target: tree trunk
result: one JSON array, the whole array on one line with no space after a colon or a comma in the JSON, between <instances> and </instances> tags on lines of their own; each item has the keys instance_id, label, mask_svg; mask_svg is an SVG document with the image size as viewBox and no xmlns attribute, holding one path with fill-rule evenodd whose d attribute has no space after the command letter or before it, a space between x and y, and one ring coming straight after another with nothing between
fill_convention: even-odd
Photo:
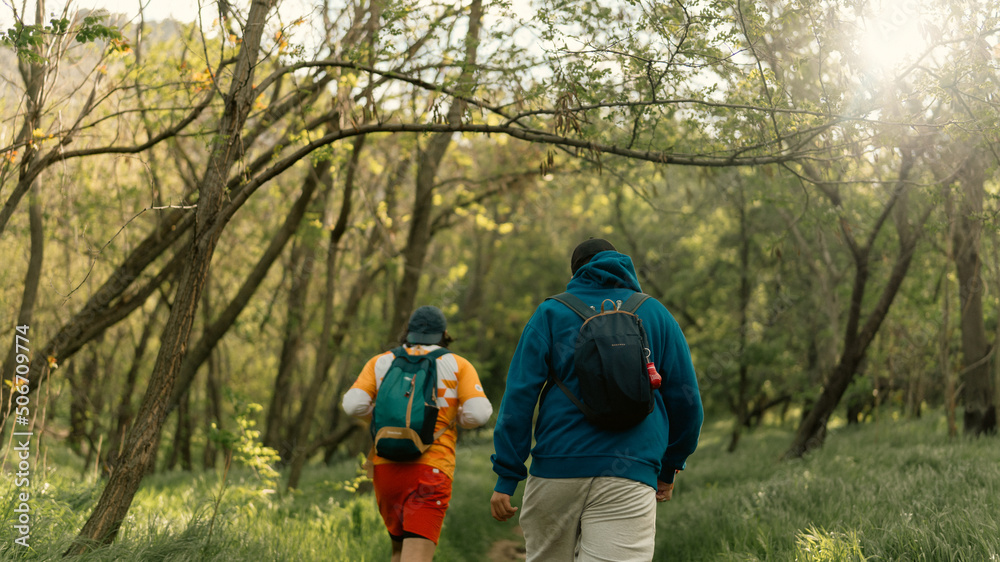
<instances>
[{"instance_id":1,"label":"tree trunk","mask_svg":"<svg viewBox=\"0 0 1000 562\"><path fill-rule=\"evenodd\" d=\"M345 309L339 322L325 346L329 348L324 370L316 370L306 396L311 398L305 400L294 425L297 430L295 453L292 459L288 484L288 488L296 488L305 462L314 453L326 446L336 446L327 444L326 438L319 439L324 443L307 443L308 433L311 428L314 415L323 386L327 380L332 361L339 354L351 325L359 312L361 303L372 288L373 271L364 270L359 275L351 289ZM330 425L331 433L339 431L335 422ZM340 396L344 388L339 388L335 395ZM339 410L333 420L339 419ZM364 254L370 255L370 251ZM338 402L336 408L340 407Z\"/></svg>"},{"instance_id":2,"label":"tree trunk","mask_svg":"<svg viewBox=\"0 0 1000 562\"><path fill-rule=\"evenodd\" d=\"M186 393L175 411L177 416L177 422L171 452L165 467L166 470L172 470L176 467L178 462L180 462L182 470L189 471L192 469L191 454L191 440L192 426L190 416L190 394Z\"/></svg>"},{"instance_id":3,"label":"tree trunk","mask_svg":"<svg viewBox=\"0 0 1000 562\"><path fill-rule=\"evenodd\" d=\"M292 277L288 290L284 333L277 371L265 419L262 445L276 449L283 462L290 460L291 446L287 439L289 412L291 404L292 379L298 362L298 358L305 336L307 320L306 306L316 258L315 241L300 240L293 245L290 258L289 270Z\"/></svg>"},{"instance_id":4,"label":"tree trunk","mask_svg":"<svg viewBox=\"0 0 1000 562\"><path fill-rule=\"evenodd\" d=\"M749 263L750 237L747 223L745 195L741 183L739 190L738 210L740 234L740 247L739 252L740 264L738 351L738 378L734 408L735 419L728 451L732 452L736 451L743 426L748 425L749 405L749 367L747 363L746 350L748 330L748 311L751 293Z\"/></svg>"},{"instance_id":5,"label":"tree trunk","mask_svg":"<svg viewBox=\"0 0 1000 562\"><path fill-rule=\"evenodd\" d=\"M327 434L333 434L338 432L342 420L346 417L344 413L339 400L334 400L329 409L327 429ZM349 368L345 361L339 367L339 371L336 379L338 383L335 390L335 396L340 397L345 393L350 384L351 377L348 374ZM340 442L323 445L324 451L323 455L324 463L328 466L332 466L335 460L336 455ZM354 418L346 419L347 424L361 426L361 421Z\"/></svg>"},{"instance_id":6,"label":"tree trunk","mask_svg":"<svg viewBox=\"0 0 1000 562\"><path fill-rule=\"evenodd\" d=\"M386 340L387 346L397 343L407 324L409 316L413 309L419 287L419 283L431 238L430 233L433 192L437 169L450 142L451 134L437 134L430 141L427 148L421 152L418 167L413 209L407 243L403 252L404 264L403 274L396 291L392 319Z\"/></svg>"},{"instance_id":7,"label":"tree trunk","mask_svg":"<svg viewBox=\"0 0 1000 562\"><path fill-rule=\"evenodd\" d=\"M134 411L131 404L143 358L147 349L159 311L165 307L166 300L161 299L157 301L156 306L144 323L140 338L134 350L132 363L126 375L115 417L115 422L107 443L104 465L106 473L112 472L124 445L124 438L134 416Z\"/></svg>"},{"instance_id":8,"label":"tree trunk","mask_svg":"<svg viewBox=\"0 0 1000 562\"><path fill-rule=\"evenodd\" d=\"M90 347L88 356L82 369L78 370L75 364L71 365L68 374L71 395L69 407L69 433L66 440L72 450L82 457L88 454L84 449L84 442L88 436L87 421L94 413L89 400L92 390L94 380L99 370L98 363L99 359L97 348L102 341L98 340Z\"/></svg>"},{"instance_id":9,"label":"tree trunk","mask_svg":"<svg viewBox=\"0 0 1000 562\"><path fill-rule=\"evenodd\" d=\"M33 142L33 132L38 128L41 121L43 100L45 95L45 76L48 71L45 63L33 63L22 57L17 57L18 69L24 84L25 117L15 143L26 147L19 167L19 179L0 211L0 235L3 234L9 220L21 199L29 190L37 188L37 181L28 177L28 172L37 159L38 152L37 143ZM35 25L42 26L46 13L44 0L36 0L35 15ZM43 39L43 43L33 48L36 55L42 56L47 47L48 40Z\"/></svg>"},{"instance_id":10,"label":"tree trunk","mask_svg":"<svg viewBox=\"0 0 1000 562\"><path fill-rule=\"evenodd\" d=\"M329 374L330 369L343 341L343 336L337 341L333 341L334 315L334 298L336 289L337 269L337 260L342 239L346 232L351 215L353 195L357 168L365 142L366 136L357 136L354 142L351 157L345 175L344 191L337 221L331 230L328 245L326 260L326 280L323 298L323 316L322 333L316 355L313 376L303 398L303 402L293 430L291 463L288 488L296 488L305 463L311 453L307 441L312 425L318 399ZM353 300L347 303L348 310L357 310L357 303ZM344 322L350 322L353 316L345 312ZM341 333L346 333L346 327Z\"/></svg>"},{"instance_id":11,"label":"tree trunk","mask_svg":"<svg viewBox=\"0 0 1000 562\"><path fill-rule=\"evenodd\" d=\"M403 252L404 262L403 275L395 295L395 304L387 340L391 346L402 333L414 305L419 287L419 283L431 238L431 215L433 208L433 194L437 173L441 162L451 142L452 133L439 133L433 135L425 148L419 155L414 202L406 248ZM460 93L471 89L474 83L473 70L476 65L482 19L482 0L473 0L470 7L469 24L465 42L466 46L465 64L457 81L456 90ZM457 97L452 102L447 115L447 123L458 125L467 104Z\"/></svg>"},{"instance_id":12,"label":"tree trunk","mask_svg":"<svg viewBox=\"0 0 1000 562\"><path fill-rule=\"evenodd\" d=\"M955 376L951 368L951 284L946 271L942 276L942 326L940 331L939 356L941 375L944 382L944 403L949 437L954 438L958 434L956 416L957 405ZM950 185L944 185L944 205L949 224L949 228L945 242L946 264L946 270L955 260L955 250L957 235L957 223L954 210L953 197Z\"/></svg>"},{"instance_id":13,"label":"tree trunk","mask_svg":"<svg viewBox=\"0 0 1000 562\"><path fill-rule=\"evenodd\" d=\"M221 432L224 428L224 424L222 416L222 402L219 381L219 349L215 348L207 361L207 367L205 381L206 399L204 417L204 429L205 435L211 435L213 427ZM203 454L203 467L207 470L215 467L218 452L211 440L207 440Z\"/></svg>"},{"instance_id":14,"label":"tree trunk","mask_svg":"<svg viewBox=\"0 0 1000 562\"><path fill-rule=\"evenodd\" d=\"M356 279L348 297L346 310L342 314L333 342L334 348L338 352L354 317L358 315L366 294L374 290L375 286L374 279L380 271L384 271L388 262L384 262L376 268L364 266ZM382 240L382 231L380 227L376 226L370 230L366 244L359 260L361 264L367 263L378 248L379 244ZM334 397L341 397L353 379L348 376L346 363L342 362L335 378L337 385L334 393ZM333 400L330 407L328 434L338 433L342 410L339 400ZM328 466L339 442L324 445L325 450L324 458ZM390 214L393 207L394 199L391 190L387 199ZM398 183L390 181L390 186Z\"/></svg>"},{"instance_id":15,"label":"tree trunk","mask_svg":"<svg viewBox=\"0 0 1000 562\"><path fill-rule=\"evenodd\" d=\"M336 450L339 445L361 428L360 424L352 423L340 428L334 427L333 431L327 435L311 443L304 449L303 454L307 458L320 451L320 449L332 450Z\"/></svg>"},{"instance_id":16,"label":"tree trunk","mask_svg":"<svg viewBox=\"0 0 1000 562\"><path fill-rule=\"evenodd\" d=\"M264 25L273 2L269 0L254 0L251 5L229 93L225 97L225 109L199 191L195 230L170 316L161 339L161 346L144 399L126 439L126 445L120 463L113 472L96 506L66 555L82 554L93 544L106 544L113 541L127 513L147 467L156 454L156 450L177 374L184 356L201 291L206 281L213 254L224 224L217 224L226 196L224 189L233 164L244 155L241 132L254 99L253 76L259 54Z\"/></svg>"},{"instance_id":17,"label":"tree trunk","mask_svg":"<svg viewBox=\"0 0 1000 562\"><path fill-rule=\"evenodd\" d=\"M205 378L206 378L204 407L202 411L204 423L202 427L206 437L204 446L202 450L202 468L208 468L214 467L215 450L212 439L212 425L215 418L212 414L212 379L215 374L213 370L215 366L211 359L215 351L214 347L207 360L208 366ZM211 278L206 284L202 294L202 322L206 330L211 324L211 318L213 313L212 288ZM182 399L189 398L192 393L190 389L183 395ZM181 377L179 373L177 383L175 383L175 392L180 385ZM182 372L184 366L182 363Z\"/></svg>"},{"instance_id":18,"label":"tree trunk","mask_svg":"<svg viewBox=\"0 0 1000 562\"><path fill-rule=\"evenodd\" d=\"M292 277L288 294L287 315L277 374L265 420L262 444L277 450L282 460L286 462L291 458L291 446L287 438L292 376L298 362L298 357L305 335L309 287L316 265L316 243L312 241L300 241L293 245L289 270ZM326 203L330 179L330 160L324 160L315 166L307 179L307 186L312 193L320 186L324 185L323 194L313 204L313 208L321 212Z\"/></svg>"},{"instance_id":19,"label":"tree trunk","mask_svg":"<svg viewBox=\"0 0 1000 562\"><path fill-rule=\"evenodd\" d=\"M181 397L190 387L200 367L211 355L218 343L231 327L265 278L269 270L297 229L320 182L311 175L306 179L302 192L292 207L278 231L274 234L267 248L253 269L245 279L239 290L216 320L210 323L206 322L207 326L197 344L191 347L182 364L170 403L170 410L178 404Z\"/></svg>"},{"instance_id":20,"label":"tree trunk","mask_svg":"<svg viewBox=\"0 0 1000 562\"><path fill-rule=\"evenodd\" d=\"M491 363L498 351L488 335L492 327L489 321L490 308L484 306L492 279L491 275L496 254L497 244L501 236L495 229L486 231L477 232L473 243L475 255L467 289L460 311L461 318L465 326L473 328L476 332L473 341L476 345L475 354L484 363ZM497 223L502 224L508 221L504 218L497 216ZM484 373L480 373L480 378L485 378ZM468 338L469 334L464 334L463 339Z\"/></svg>"},{"instance_id":21,"label":"tree trunk","mask_svg":"<svg viewBox=\"0 0 1000 562\"><path fill-rule=\"evenodd\" d=\"M993 261L993 279L994 287L1000 287L1000 248L998 248L1000 241L996 231L991 229ZM994 406L1000 405L1000 358L994 356L992 362L993 370ZM994 347L1000 344L1000 322L996 322L994 337Z\"/></svg>"},{"instance_id":22,"label":"tree trunk","mask_svg":"<svg viewBox=\"0 0 1000 562\"><path fill-rule=\"evenodd\" d=\"M30 255L27 270L25 276L20 309L17 318L16 326L31 326L40 280L44 254L44 228L39 184L37 180L29 196ZM16 355L16 347L11 347L10 351L0 369L0 374L9 380L13 380ZM41 363L45 362L45 356L36 355L32 360ZM29 339L33 336L29 332Z\"/></svg>"},{"instance_id":23,"label":"tree trunk","mask_svg":"<svg viewBox=\"0 0 1000 562\"><path fill-rule=\"evenodd\" d=\"M962 189L954 239L955 254L954 258L959 284L960 312L963 357L962 400L964 407L963 425L965 435L978 435L997 432L996 411L989 358L990 350L985 327L982 297L981 261L980 257L985 174L983 155L977 152L966 161L959 176L959 182Z\"/></svg>"},{"instance_id":24,"label":"tree trunk","mask_svg":"<svg viewBox=\"0 0 1000 562\"><path fill-rule=\"evenodd\" d=\"M802 419L785 458L797 458L822 445L825 438L827 422L856 373L890 308L912 262L917 240L905 218L905 188L914 160L913 152L906 150L903 154L898 180L891 196L863 247L859 247L845 221L841 219L841 233L851 249L855 263L855 275L841 357L828 378L820 395L809 411ZM895 218L899 242L899 251L888 280L877 301L862 325L862 307L868 283L871 249L878 234L890 214ZM922 226L931 210L930 205L917 224ZM838 204L835 192L827 186L833 204ZM902 209L893 209L898 204ZM819 175L812 172L814 179Z\"/></svg>"},{"instance_id":25,"label":"tree trunk","mask_svg":"<svg viewBox=\"0 0 1000 562\"><path fill-rule=\"evenodd\" d=\"M496 254L496 246L500 236L494 229L489 231L476 232L477 236L472 242L474 246L474 258L468 286L460 311L462 319L466 322L481 322L483 312L482 308L491 279L490 275ZM485 345L479 351L485 351ZM480 336L486 334L484 329ZM485 343L485 339L480 341Z\"/></svg>"}]
</instances>

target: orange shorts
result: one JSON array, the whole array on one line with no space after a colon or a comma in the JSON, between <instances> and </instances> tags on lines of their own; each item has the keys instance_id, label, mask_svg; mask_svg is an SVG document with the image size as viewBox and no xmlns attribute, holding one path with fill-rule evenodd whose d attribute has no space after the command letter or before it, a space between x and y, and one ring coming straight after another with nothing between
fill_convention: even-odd
<instances>
[{"instance_id":1,"label":"orange shorts","mask_svg":"<svg viewBox=\"0 0 1000 562\"><path fill-rule=\"evenodd\" d=\"M445 515L452 494L452 480L438 469L425 464L415 463L387 463L374 466L374 489L380 512L391 538L395 541L413 537L425 538L437 544Z\"/></svg>"}]
</instances>

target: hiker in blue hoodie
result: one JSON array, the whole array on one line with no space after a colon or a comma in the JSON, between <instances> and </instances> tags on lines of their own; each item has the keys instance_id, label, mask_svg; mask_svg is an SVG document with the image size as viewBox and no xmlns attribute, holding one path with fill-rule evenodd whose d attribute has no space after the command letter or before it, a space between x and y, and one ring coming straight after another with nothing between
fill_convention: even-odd
<instances>
[{"instance_id":1,"label":"hiker in blue hoodie","mask_svg":"<svg viewBox=\"0 0 1000 562\"><path fill-rule=\"evenodd\" d=\"M653 410L635 426L622 430L601 429L590 423L571 397L548 379L557 376L569 392L579 395L580 384L574 374L574 346L584 320L565 304L549 298L537 308L523 331L510 365L494 435L493 470L498 476L491 502L492 517L506 522L519 509L510 504L519 482L526 479L520 525L524 534L528 561L602 560L650 561L654 550L656 503L671 499L675 473L683 469L687 458L696 448L703 419L703 409L688 346L678 323L661 303L649 297L635 312L645 329L652 361L663 383L653 392ZM571 258L572 278L566 290L599 312L607 299L623 302L640 289L631 258L618 252L609 241L591 238L578 245ZM532 419L537 404L538 408L532 448ZM530 471L524 466L530 451Z\"/></svg>"}]
</instances>

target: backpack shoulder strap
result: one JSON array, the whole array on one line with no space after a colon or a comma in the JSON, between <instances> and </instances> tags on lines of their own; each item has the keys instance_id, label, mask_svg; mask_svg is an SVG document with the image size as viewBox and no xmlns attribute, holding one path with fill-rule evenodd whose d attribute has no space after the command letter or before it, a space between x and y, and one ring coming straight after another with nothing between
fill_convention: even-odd
<instances>
[{"instance_id":1,"label":"backpack shoulder strap","mask_svg":"<svg viewBox=\"0 0 1000 562\"><path fill-rule=\"evenodd\" d=\"M442 347L438 349L430 352L423 356L429 359L437 359L451 352L446 348Z\"/></svg>"},{"instance_id":2,"label":"backpack shoulder strap","mask_svg":"<svg viewBox=\"0 0 1000 562\"><path fill-rule=\"evenodd\" d=\"M442 347L433 351L432 351L425 355L421 356L434 361L443 356L452 352L446 348ZM457 412L456 414L456 418L453 418L449 424L434 433L433 440L436 442L443 434L456 425L457 417ZM435 370L435 376L434 393L432 396L436 395L437 388L436 377L436 368Z\"/></svg>"},{"instance_id":3,"label":"backpack shoulder strap","mask_svg":"<svg viewBox=\"0 0 1000 562\"><path fill-rule=\"evenodd\" d=\"M457 413L455 418L453 418L448 425L442 428L434 433L434 441L436 441L445 433L449 430L457 425Z\"/></svg>"},{"instance_id":4,"label":"backpack shoulder strap","mask_svg":"<svg viewBox=\"0 0 1000 562\"><path fill-rule=\"evenodd\" d=\"M422 355L409 354L403 346L400 346L391 350L395 357L398 358L404 357L413 359L413 360L426 358L429 359L436 359L451 352L446 348L440 348Z\"/></svg>"},{"instance_id":5,"label":"backpack shoulder strap","mask_svg":"<svg viewBox=\"0 0 1000 562\"><path fill-rule=\"evenodd\" d=\"M586 322L586 320L596 315L597 313L576 296L568 292L565 292L549 297L545 300L554 300L561 303L571 309ZM582 411L587 412L586 406L580 401L573 394L563 382L550 370L547 380L542 389L539 401L541 404L552 387L553 383L561 389Z\"/></svg>"},{"instance_id":6,"label":"backpack shoulder strap","mask_svg":"<svg viewBox=\"0 0 1000 562\"><path fill-rule=\"evenodd\" d=\"M558 377L553 375L549 377L575 405L575 406L589 418L594 415L593 410L587 406L578 398L574 394Z\"/></svg>"},{"instance_id":7,"label":"backpack shoulder strap","mask_svg":"<svg viewBox=\"0 0 1000 562\"><path fill-rule=\"evenodd\" d=\"M568 292L565 292L549 297L545 300L554 300L559 302L570 308L585 320L595 315L597 313L580 299L574 295Z\"/></svg>"},{"instance_id":8,"label":"backpack shoulder strap","mask_svg":"<svg viewBox=\"0 0 1000 562\"><path fill-rule=\"evenodd\" d=\"M442 356L451 352L448 349L443 347L425 354L419 355L411 355L410 357L416 360L426 360L430 362L431 366L431 375L425 387L425 403L436 403L438 386L438 378L436 360Z\"/></svg>"},{"instance_id":9,"label":"backpack shoulder strap","mask_svg":"<svg viewBox=\"0 0 1000 562\"><path fill-rule=\"evenodd\" d=\"M619 310L624 312L635 313L638 309L646 300L650 298L650 295L640 292L636 292L631 295L622 305Z\"/></svg>"}]
</instances>

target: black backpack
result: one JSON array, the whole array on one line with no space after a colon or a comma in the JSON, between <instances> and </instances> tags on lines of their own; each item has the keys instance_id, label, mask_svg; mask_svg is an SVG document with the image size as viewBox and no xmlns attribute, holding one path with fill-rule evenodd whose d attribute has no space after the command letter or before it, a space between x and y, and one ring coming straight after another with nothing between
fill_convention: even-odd
<instances>
[{"instance_id":1,"label":"black backpack","mask_svg":"<svg viewBox=\"0 0 1000 562\"><path fill-rule=\"evenodd\" d=\"M548 298L566 305L584 319L575 344L573 370L579 381L580 397L575 396L565 384L550 372L550 378L586 416L587 420L598 428L614 430L624 430L640 423L653 410L654 400L646 365L648 361L649 345L641 319L634 313L650 295L636 292L626 302L608 300L602 301L600 313L575 296L566 292ZM610 310L605 311L604 307L610 301L612 305Z\"/></svg>"}]
</instances>

